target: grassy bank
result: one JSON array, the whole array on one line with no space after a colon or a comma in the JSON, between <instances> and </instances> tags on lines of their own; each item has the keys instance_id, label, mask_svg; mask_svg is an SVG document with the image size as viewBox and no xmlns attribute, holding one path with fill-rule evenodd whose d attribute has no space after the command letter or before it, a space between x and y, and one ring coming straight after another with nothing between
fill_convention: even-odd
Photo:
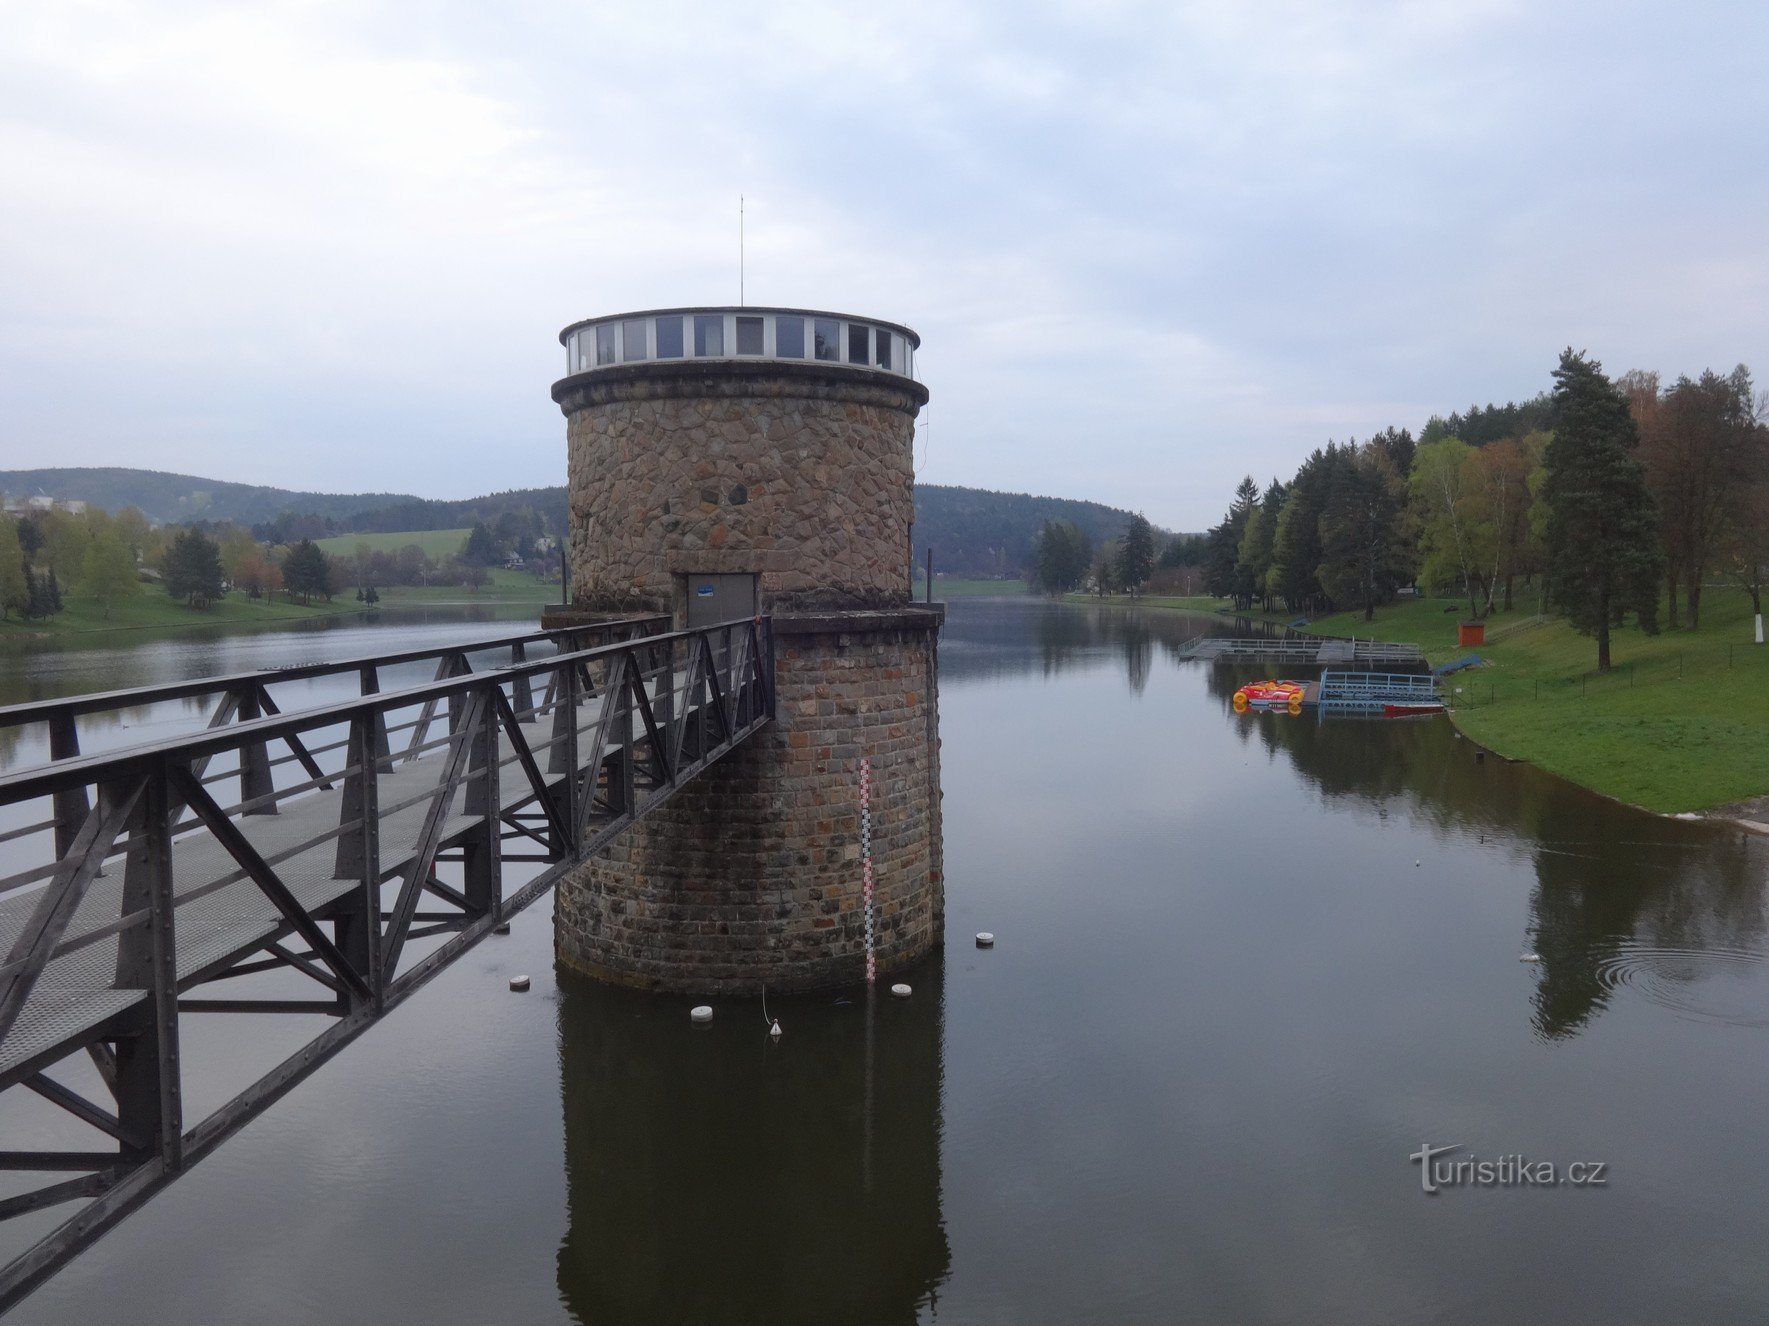
<instances>
[{"instance_id":1,"label":"grassy bank","mask_svg":"<svg viewBox=\"0 0 1769 1326\"><path fill-rule=\"evenodd\" d=\"M1769 793L1769 646L1754 646L1749 597L1736 589L1713 587L1704 592L1702 628L1647 636L1631 626L1612 635L1612 673L1595 674L1596 645L1559 619L1537 617L1532 604L1488 619L1489 644L1462 650L1454 643L1461 607L1443 600L1407 601L1379 609L1370 624L1358 612L1316 619L1305 630L1325 635L1353 635L1418 644L1434 665L1477 652L1486 663L1447 678L1456 723L1469 737L1508 757L1522 759L1605 794L1663 813L1705 810Z\"/></svg>"},{"instance_id":2,"label":"grassy bank","mask_svg":"<svg viewBox=\"0 0 1769 1326\"><path fill-rule=\"evenodd\" d=\"M352 557L360 546L365 546L372 552L396 552L409 545L417 545L430 559L437 560L461 552L470 534L470 529L348 534L317 540L317 546L330 556Z\"/></svg>"},{"instance_id":3,"label":"grassy bank","mask_svg":"<svg viewBox=\"0 0 1769 1326\"><path fill-rule=\"evenodd\" d=\"M328 602L320 598L303 605L280 593L269 599L250 600L235 591L202 610L174 601L158 586L145 586L139 595L116 603L107 617L98 601L73 594L65 595L65 610L48 619L31 621L12 619L0 623L0 644L87 636L106 632L169 631L194 628L242 630L365 611L352 589L344 591ZM476 590L456 586L394 587L379 590L382 606L509 605L538 608L559 601L559 584L539 580L526 572L493 569L489 584Z\"/></svg>"},{"instance_id":4,"label":"grassy bank","mask_svg":"<svg viewBox=\"0 0 1769 1326\"><path fill-rule=\"evenodd\" d=\"M979 597L1019 596L1029 592L1024 580L972 579L935 575L934 598L941 601L954 598ZM918 573L914 583L914 595L919 600L926 596L926 576Z\"/></svg>"},{"instance_id":5,"label":"grassy bank","mask_svg":"<svg viewBox=\"0 0 1769 1326\"><path fill-rule=\"evenodd\" d=\"M561 590L558 582L542 580L525 571L494 568L489 571L490 581L486 586L475 589L459 586L385 587L377 589L383 606L406 604L451 604L498 603L544 605L559 603Z\"/></svg>"},{"instance_id":6,"label":"grassy bank","mask_svg":"<svg viewBox=\"0 0 1769 1326\"><path fill-rule=\"evenodd\" d=\"M1063 596L1063 601L1079 604L1109 605L1133 607L1156 607L1198 612L1214 613L1225 605L1223 600L1202 596L1176 596L1142 595L1136 596L1071 593Z\"/></svg>"},{"instance_id":7,"label":"grassy bank","mask_svg":"<svg viewBox=\"0 0 1769 1326\"><path fill-rule=\"evenodd\" d=\"M254 626L303 620L360 609L358 604L341 599L329 605L320 600L308 605L289 602L279 596L276 601L249 600L242 594L229 594L205 609L194 609L174 600L158 587L145 587L139 595L115 604L108 615L96 600L66 594L64 610L48 619L25 621L14 618L0 623L0 642L39 640L114 631L171 630L194 627L245 629Z\"/></svg>"}]
</instances>

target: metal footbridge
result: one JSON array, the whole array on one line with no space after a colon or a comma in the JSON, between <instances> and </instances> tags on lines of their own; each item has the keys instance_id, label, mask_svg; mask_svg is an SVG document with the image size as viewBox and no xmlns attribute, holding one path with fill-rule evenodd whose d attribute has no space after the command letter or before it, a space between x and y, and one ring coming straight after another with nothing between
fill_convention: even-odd
<instances>
[{"instance_id":1,"label":"metal footbridge","mask_svg":"<svg viewBox=\"0 0 1769 1326\"><path fill-rule=\"evenodd\" d=\"M0 1270L0 1313L261 1112L466 950L773 718L772 624L765 618L673 632L664 618L634 618L588 627L0 708L0 737L47 729L49 759L0 776L0 1108L27 1092L55 1107L52 1133L65 1148L25 1150L0 1133L0 1169L18 1178L0 1187L0 1221L33 1227L51 1207L73 1209ZM300 1049L200 1120L185 1117L181 1042L193 1015L310 1014L315 1031ZM80 721L98 722L171 701L208 717L208 727L101 754L80 751ZM294 708L289 683L322 680L355 696ZM432 681L382 693L381 678L391 667L435 662Z\"/></svg>"}]
</instances>

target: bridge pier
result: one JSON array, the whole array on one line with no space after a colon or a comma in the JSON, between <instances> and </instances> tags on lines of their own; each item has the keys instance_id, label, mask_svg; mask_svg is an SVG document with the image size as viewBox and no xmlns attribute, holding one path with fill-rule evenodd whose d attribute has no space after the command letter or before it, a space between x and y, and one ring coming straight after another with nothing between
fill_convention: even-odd
<instances>
[{"instance_id":1,"label":"bridge pier","mask_svg":"<svg viewBox=\"0 0 1769 1326\"><path fill-rule=\"evenodd\" d=\"M667 611L681 627L768 613L774 623L776 719L559 883L555 948L560 965L598 979L650 989L720 994L835 986L865 979L869 936L879 973L911 963L939 943L944 911L939 799L937 643L942 611L911 603L909 529L913 514L913 422L928 393L910 374L916 337L897 325L797 310L703 309L624 315L575 325L562 334L573 372L552 389L568 420L573 605L549 625L614 612ZM865 909L860 814L861 761L871 767L872 925Z\"/></svg>"}]
</instances>

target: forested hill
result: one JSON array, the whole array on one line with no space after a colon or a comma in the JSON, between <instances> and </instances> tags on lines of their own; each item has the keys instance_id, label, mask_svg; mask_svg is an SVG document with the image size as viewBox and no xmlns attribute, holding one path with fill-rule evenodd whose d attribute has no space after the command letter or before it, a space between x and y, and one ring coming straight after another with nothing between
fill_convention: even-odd
<instances>
[{"instance_id":1,"label":"forested hill","mask_svg":"<svg viewBox=\"0 0 1769 1326\"><path fill-rule=\"evenodd\" d=\"M1093 502L941 485L917 485L916 520L913 537L917 566L924 564L928 547L934 550L936 571L969 576L1016 576L1027 563L1034 540L1045 521L1070 520L1088 534L1095 546L1123 534L1133 513Z\"/></svg>"},{"instance_id":2,"label":"forested hill","mask_svg":"<svg viewBox=\"0 0 1769 1326\"><path fill-rule=\"evenodd\" d=\"M295 491L143 469L113 468L54 468L0 471L0 490L13 497L47 496L61 500L82 500L111 512L133 505L158 524L183 524L201 520L230 521L248 525L268 520L287 510L340 521L411 498L395 493L342 494Z\"/></svg>"},{"instance_id":3,"label":"forested hill","mask_svg":"<svg viewBox=\"0 0 1769 1326\"><path fill-rule=\"evenodd\" d=\"M257 528L260 536L274 541L342 534L465 528L482 521L493 526L504 513L533 509L547 532L561 534L568 516L564 486L509 491L447 502L394 493L340 494L295 491L124 467L0 471L0 489L11 496L45 495L64 500L82 500L113 512L133 505L158 524L232 521ZM1032 542L1045 521L1071 520L1097 544L1123 534L1131 513L1093 502L938 485L917 485L914 548L918 566L932 546L938 571L973 576L1015 576L1025 564Z\"/></svg>"}]
</instances>

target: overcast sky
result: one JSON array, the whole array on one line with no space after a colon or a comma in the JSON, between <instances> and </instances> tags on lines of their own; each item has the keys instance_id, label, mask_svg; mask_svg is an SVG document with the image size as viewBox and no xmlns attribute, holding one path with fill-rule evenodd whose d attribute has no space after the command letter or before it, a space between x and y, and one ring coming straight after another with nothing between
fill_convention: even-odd
<instances>
[{"instance_id":1,"label":"overcast sky","mask_svg":"<svg viewBox=\"0 0 1769 1326\"><path fill-rule=\"evenodd\" d=\"M1213 523L1241 473L1287 476L1315 445L1543 389L1562 345L1588 348L1613 374L1638 366L1672 375L1747 361L1769 376L1769 7L1759 3L1111 3L384 3L100 4L0 3L0 467L128 464L287 487L447 496L564 482L564 424L547 391L565 369L557 330L580 317L660 305L736 302L739 194L748 197L748 301L850 310L908 323L924 336L918 369L933 393L918 453L922 480L1106 500L1182 530Z\"/></svg>"}]
</instances>

